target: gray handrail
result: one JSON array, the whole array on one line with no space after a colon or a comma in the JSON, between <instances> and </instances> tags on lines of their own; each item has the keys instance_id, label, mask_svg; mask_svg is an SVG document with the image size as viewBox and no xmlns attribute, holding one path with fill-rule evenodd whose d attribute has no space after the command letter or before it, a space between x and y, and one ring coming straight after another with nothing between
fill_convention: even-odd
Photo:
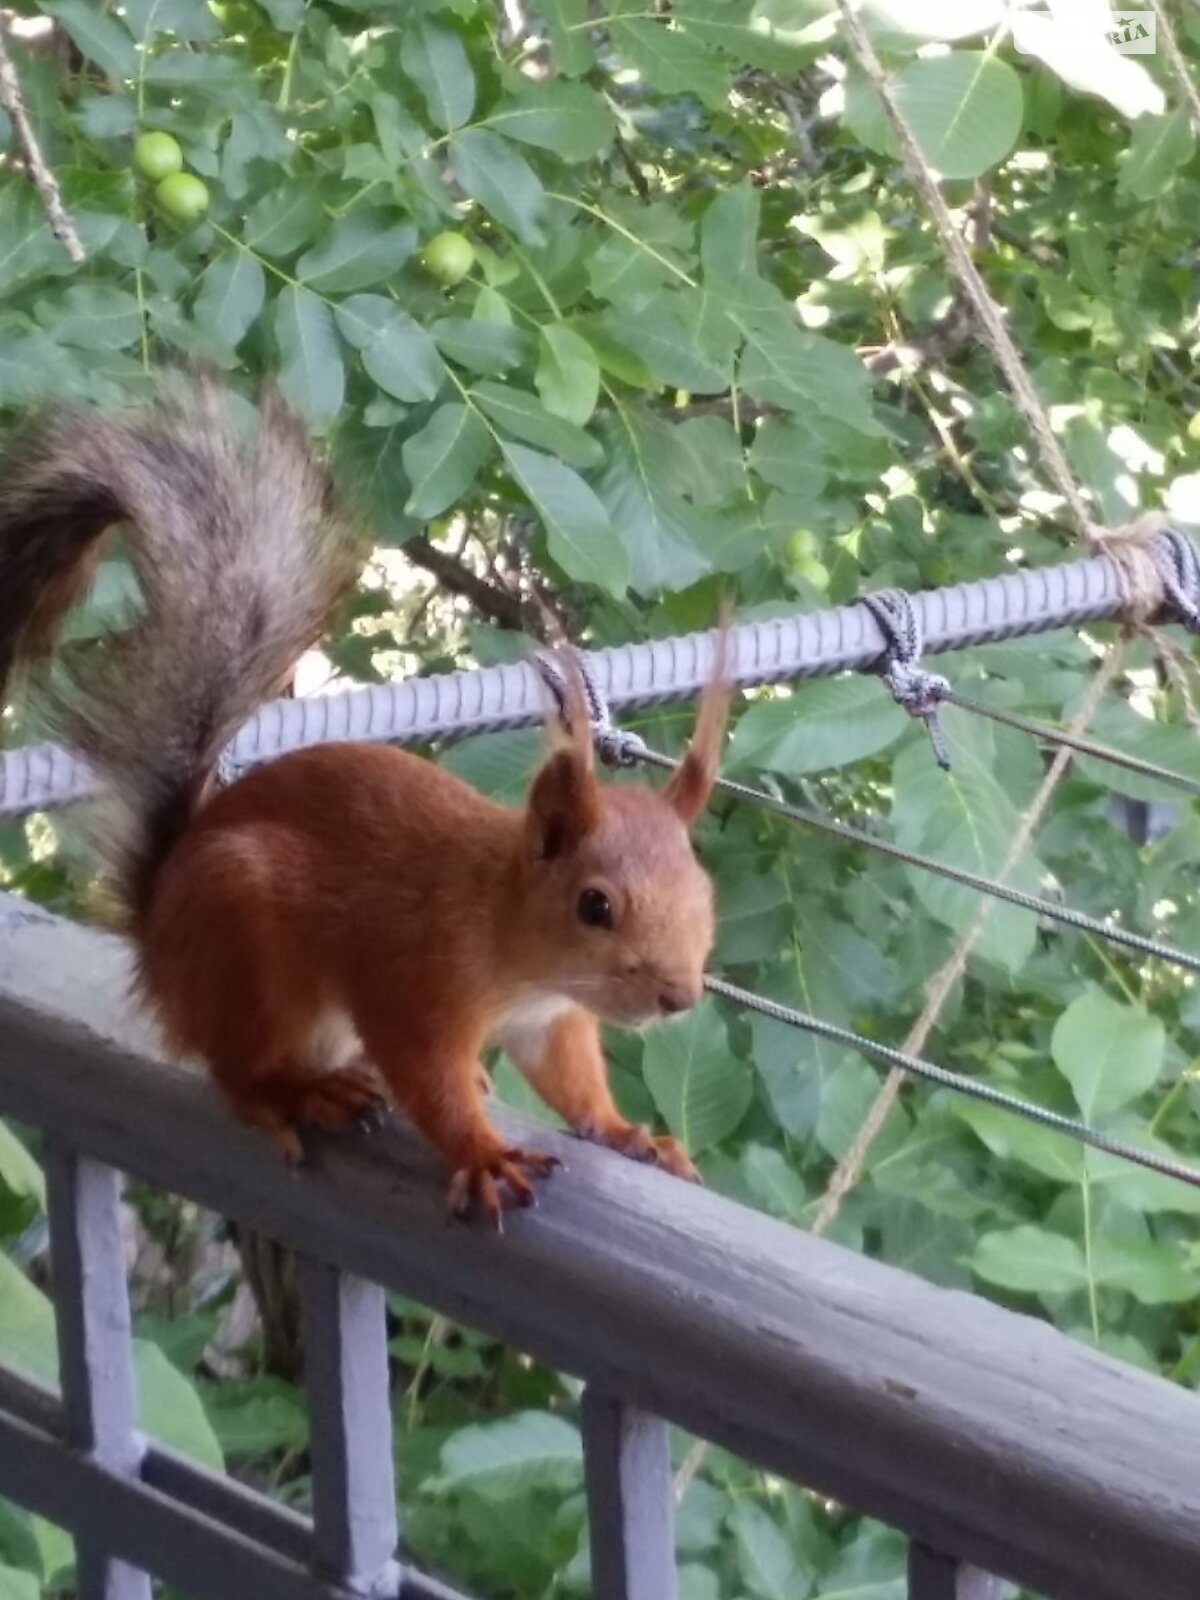
<instances>
[{"instance_id":1,"label":"gray handrail","mask_svg":"<svg viewBox=\"0 0 1200 1600\"><path fill-rule=\"evenodd\" d=\"M191 1198L352 1273L503 1338L615 1396L904 1530L915 1541L1063 1600L1194 1600L1200 1566L1200 1397L1103 1356L1044 1325L971 1296L931 1285L618 1157L538 1129L536 1140L563 1154L569 1169L546 1186L539 1211L514 1215L503 1238L481 1228L446 1227L436 1161L403 1129L324 1142L312 1169L293 1179L259 1135L233 1124L202 1076L155 1060L146 1028L127 1020L125 952L119 942L0 896L0 1111L47 1130L58 1142ZM529 1139L529 1125L506 1113L501 1120Z\"/></svg>"},{"instance_id":2,"label":"gray handrail","mask_svg":"<svg viewBox=\"0 0 1200 1600\"><path fill-rule=\"evenodd\" d=\"M545 692L534 669L522 662L268 704L247 723L230 748L234 766L252 765L305 745L347 739L404 743L533 725L545 714ZM1108 557L1095 557L914 594L912 599L923 628L926 653L939 653L1119 615L1124 594L1117 565ZM850 605L740 624L732 630L730 658L734 683L747 687L870 667L881 659L887 644L877 621L864 606ZM715 634L706 632L605 649L588 654L598 684L613 709L621 711L693 696L712 673ZM20 814L67 803L88 794L92 782L85 765L67 751L45 743L0 754L0 814Z\"/></svg>"}]
</instances>

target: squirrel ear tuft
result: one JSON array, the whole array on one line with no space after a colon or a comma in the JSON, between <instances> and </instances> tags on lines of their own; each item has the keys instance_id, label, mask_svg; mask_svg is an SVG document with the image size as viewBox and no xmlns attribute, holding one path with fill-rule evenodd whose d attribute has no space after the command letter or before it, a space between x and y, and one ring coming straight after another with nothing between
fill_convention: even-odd
<instances>
[{"instance_id":1,"label":"squirrel ear tuft","mask_svg":"<svg viewBox=\"0 0 1200 1600\"><path fill-rule=\"evenodd\" d=\"M716 639L713 671L702 694L692 738L684 757L663 791L663 797L689 828L704 809L719 771L720 759L730 704L728 607L723 604Z\"/></svg>"},{"instance_id":2,"label":"squirrel ear tuft","mask_svg":"<svg viewBox=\"0 0 1200 1600\"><path fill-rule=\"evenodd\" d=\"M582 838L600 824L600 793L594 769L594 758L585 691L578 666L568 652L563 654L565 704L547 721L552 750L532 783L527 802L527 823L532 853L536 859L550 860L574 849Z\"/></svg>"}]
</instances>

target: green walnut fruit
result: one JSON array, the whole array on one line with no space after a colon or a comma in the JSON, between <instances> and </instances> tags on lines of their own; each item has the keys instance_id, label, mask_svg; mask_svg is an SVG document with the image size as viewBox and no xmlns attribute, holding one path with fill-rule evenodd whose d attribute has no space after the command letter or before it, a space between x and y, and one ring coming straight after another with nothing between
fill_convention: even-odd
<instances>
[{"instance_id":1,"label":"green walnut fruit","mask_svg":"<svg viewBox=\"0 0 1200 1600\"><path fill-rule=\"evenodd\" d=\"M790 565L791 574L795 577L803 580L822 593L828 588L830 577L828 570L824 564L813 555L805 554L791 560Z\"/></svg>"},{"instance_id":2,"label":"green walnut fruit","mask_svg":"<svg viewBox=\"0 0 1200 1600\"><path fill-rule=\"evenodd\" d=\"M815 536L810 530L798 529L788 536L785 546L785 555L788 566L793 570L806 561L814 561L818 555L818 544Z\"/></svg>"},{"instance_id":3,"label":"green walnut fruit","mask_svg":"<svg viewBox=\"0 0 1200 1600\"><path fill-rule=\"evenodd\" d=\"M467 275L475 261L475 253L471 242L461 233L446 231L434 237L425 249L424 262L426 269L433 277L446 286L452 286L458 283Z\"/></svg>"},{"instance_id":4,"label":"green walnut fruit","mask_svg":"<svg viewBox=\"0 0 1200 1600\"><path fill-rule=\"evenodd\" d=\"M193 222L199 219L209 206L209 192L205 182L192 174L177 172L164 178L156 185L155 194L158 204L167 215L181 222Z\"/></svg>"},{"instance_id":5,"label":"green walnut fruit","mask_svg":"<svg viewBox=\"0 0 1200 1600\"><path fill-rule=\"evenodd\" d=\"M183 166L183 155L180 145L173 136L164 132L146 132L139 137L134 146L134 162L139 172L148 179L158 182L180 172Z\"/></svg>"}]
</instances>

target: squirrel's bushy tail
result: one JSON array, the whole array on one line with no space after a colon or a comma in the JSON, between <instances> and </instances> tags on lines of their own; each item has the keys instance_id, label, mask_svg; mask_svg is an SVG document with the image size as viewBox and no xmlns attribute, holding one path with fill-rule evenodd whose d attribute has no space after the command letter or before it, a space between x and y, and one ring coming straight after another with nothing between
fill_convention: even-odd
<instances>
[{"instance_id":1,"label":"squirrel's bushy tail","mask_svg":"<svg viewBox=\"0 0 1200 1600\"><path fill-rule=\"evenodd\" d=\"M256 428L214 378L175 378L147 408L115 419L73 406L51 409L25 430L0 468L0 691L9 669L43 666L67 609L86 589L100 556L104 532L117 523L141 592L140 608L129 628L70 652L38 685L54 730L94 766L110 799L96 844L118 908L135 923L146 905L159 867L188 820L225 744L262 702L281 689L301 653L319 638L361 564L358 542L338 508L329 474L311 449L303 426L273 391L263 397Z\"/></svg>"}]
</instances>

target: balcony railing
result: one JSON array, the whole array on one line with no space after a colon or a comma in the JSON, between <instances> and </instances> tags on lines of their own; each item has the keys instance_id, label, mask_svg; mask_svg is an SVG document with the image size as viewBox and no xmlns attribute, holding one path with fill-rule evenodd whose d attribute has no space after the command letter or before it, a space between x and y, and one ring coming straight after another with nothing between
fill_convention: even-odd
<instances>
[{"instance_id":1,"label":"balcony railing","mask_svg":"<svg viewBox=\"0 0 1200 1600\"><path fill-rule=\"evenodd\" d=\"M315 1600L351 1594L453 1600L453 1590L405 1565L393 1478L383 1291L398 1291L584 1379L583 1427L596 1600L672 1600L674 1557L667 1424L677 1424L770 1470L895 1526L909 1537L911 1600L998 1600L1003 1577L1059 1600L1194 1600L1200 1589L1200 1398L1073 1342L1046 1325L883 1266L658 1173L539 1129L570 1167L545 1189L539 1211L514 1215L504 1235L445 1223L441 1176L430 1153L405 1129L323 1142L314 1167L293 1179L258 1135L233 1123L202 1076L163 1064L129 1014L121 943L0 896L0 1112L40 1129L46 1140L62 1398L0 1368L0 1493L67 1527L76 1536L81 1600L146 1600L150 1573L203 1600ZM314 1522L142 1439L135 1426L127 1295L118 1218L120 1171L233 1217L295 1248L303 1259Z\"/></svg>"}]
</instances>

